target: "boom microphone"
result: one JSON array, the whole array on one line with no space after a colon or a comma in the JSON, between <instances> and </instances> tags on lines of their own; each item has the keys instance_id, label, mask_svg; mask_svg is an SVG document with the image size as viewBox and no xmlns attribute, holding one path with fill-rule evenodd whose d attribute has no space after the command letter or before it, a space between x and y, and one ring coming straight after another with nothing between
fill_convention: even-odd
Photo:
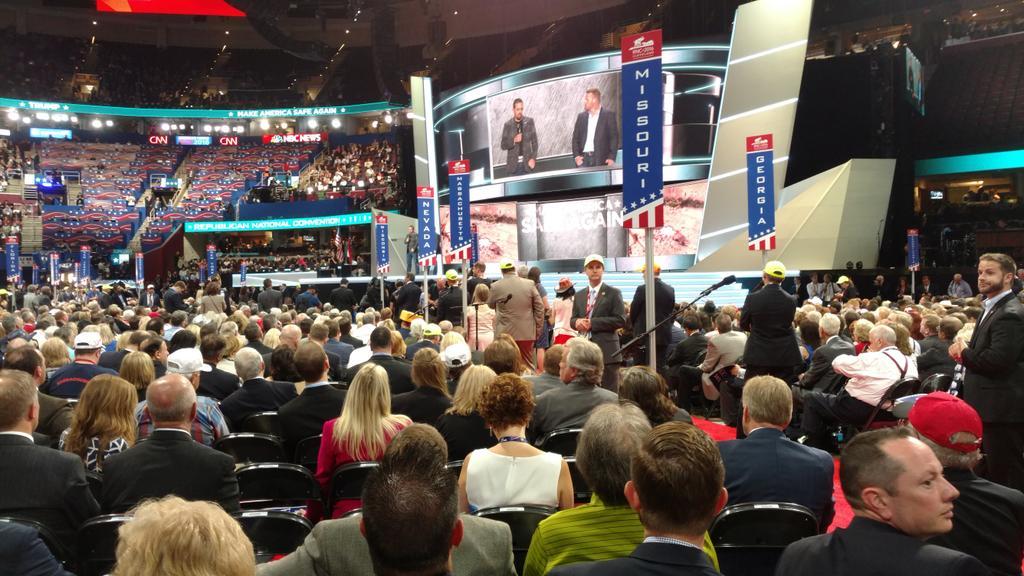
<instances>
[{"instance_id":1,"label":"boom microphone","mask_svg":"<svg viewBox=\"0 0 1024 576\"><path fill-rule=\"evenodd\" d=\"M736 275L729 275L711 287L711 290L716 290L726 285L729 285L736 282Z\"/></svg>"}]
</instances>

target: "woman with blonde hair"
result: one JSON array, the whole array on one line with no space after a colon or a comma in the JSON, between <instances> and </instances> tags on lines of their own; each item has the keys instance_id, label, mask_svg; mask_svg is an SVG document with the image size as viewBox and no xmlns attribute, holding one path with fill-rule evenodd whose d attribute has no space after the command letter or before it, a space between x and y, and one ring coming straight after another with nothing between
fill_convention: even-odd
<instances>
[{"instance_id":1,"label":"woman with blonde hair","mask_svg":"<svg viewBox=\"0 0 1024 576\"><path fill-rule=\"evenodd\" d=\"M391 353L394 358L408 364L408 360L405 359L407 348L404 339L399 331L393 330L391 332Z\"/></svg>"},{"instance_id":2,"label":"woman with blonde hair","mask_svg":"<svg viewBox=\"0 0 1024 576\"><path fill-rule=\"evenodd\" d=\"M415 388L411 391L395 395L390 403L392 412L406 415L414 422L434 426L441 415L452 406L452 402L447 383L447 368L437 352L429 348L425 348L416 352L412 360L411 378Z\"/></svg>"},{"instance_id":3,"label":"woman with blonde hair","mask_svg":"<svg viewBox=\"0 0 1024 576\"><path fill-rule=\"evenodd\" d=\"M526 429L532 416L535 405L531 385L516 374L499 374L484 390L479 406L481 416L499 443L490 448L474 450L464 458L458 485L460 510L466 512L495 507L517 505L535 505L567 509L573 507L573 487L568 467L561 455L542 451L530 444L526 437Z\"/></svg>"},{"instance_id":4,"label":"woman with blonde hair","mask_svg":"<svg viewBox=\"0 0 1024 576\"><path fill-rule=\"evenodd\" d=\"M49 337L43 344L40 350L44 358L48 377L59 368L71 363L70 353L66 344L60 337Z\"/></svg>"},{"instance_id":5,"label":"woman with blonde hair","mask_svg":"<svg viewBox=\"0 0 1024 576\"><path fill-rule=\"evenodd\" d=\"M232 336L230 335L224 336L223 326L228 325L235 326L233 322L226 322L222 327L220 334L225 338L225 347L223 351L221 360L216 364L216 368L237 375L234 358L236 353L243 347L237 335Z\"/></svg>"},{"instance_id":6,"label":"woman with blonde hair","mask_svg":"<svg viewBox=\"0 0 1024 576\"><path fill-rule=\"evenodd\" d=\"M462 334L454 330L453 330L443 335L439 347L439 352L444 352L450 345L461 343L466 343L466 341Z\"/></svg>"},{"instance_id":7,"label":"woman with blonde hair","mask_svg":"<svg viewBox=\"0 0 1024 576\"><path fill-rule=\"evenodd\" d=\"M78 455L89 471L101 471L105 457L127 450L135 442L137 422L134 413L138 400L135 386L118 376L103 374L93 377L84 387L72 417L71 426L60 436L59 449Z\"/></svg>"},{"instance_id":8,"label":"woman with blonde hair","mask_svg":"<svg viewBox=\"0 0 1024 576\"><path fill-rule=\"evenodd\" d=\"M349 388L340 417L324 422L322 437L315 476L324 494L328 493L332 475L338 467L358 461L378 461L383 455L385 448L399 431L412 423L406 416L391 413L391 399L387 373L381 366L367 362L356 374ZM341 499L335 503L334 509L324 513L326 517L334 518L359 507L359 499ZM315 522L320 519L321 508L313 501L306 514Z\"/></svg>"},{"instance_id":9,"label":"woman with blonde hair","mask_svg":"<svg viewBox=\"0 0 1024 576\"><path fill-rule=\"evenodd\" d=\"M479 404L485 389L497 376L491 368L473 365L467 368L459 380L451 407L437 421L436 427L448 445L448 460L463 460L465 456L474 450L488 447L494 444L495 439L479 412Z\"/></svg>"},{"instance_id":10,"label":"woman with blonde hair","mask_svg":"<svg viewBox=\"0 0 1024 576\"><path fill-rule=\"evenodd\" d=\"M486 349L494 339L494 326L496 311L486 304L490 295L490 287L484 283L479 283L472 293L472 309L466 315L467 341L471 349L479 351Z\"/></svg>"},{"instance_id":11,"label":"woman with blonde hair","mask_svg":"<svg viewBox=\"0 0 1024 576\"><path fill-rule=\"evenodd\" d=\"M137 392L139 402L144 401L146 396L146 387L155 380L155 367L153 359L147 353L136 351L126 355L122 361L120 369L120 377L133 384Z\"/></svg>"},{"instance_id":12,"label":"woman with blonde hair","mask_svg":"<svg viewBox=\"0 0 1024 576\"><path fill-rule=\"evenodd\" d=\"M271 328L265 332L262 342L263 344L272 350L278 347L280 340L280 329L276 328Z\"/></svg>"},{"instance_id":13,"label":"woman with blonde hair","mask_svg":"<svg viewBox=\"0 0 1024 576\"><path fill-rule=\"evenodd\" d=\"M860 319L855 322L853 326L853 336L855 346L855 350L858 355L868 348L870 338L869 337L870 331L874 328L874 324L868 320Z\"/></svg>"},{"instance_id":14,"label":"woman with blonde hair","mask_svg":"<svg viewBox=\"0 0 1024 576\"><path fill-rule=\"evenodd\" d=\"M237 521L216 504L202 501L189 502L174 495L157 500L147 500L134 509L131 521L123 524L118 530L116 561L112 576L163 576L167 575L212 576L253 576L255 572L255 556L252 544Z\"/></svg>"}]
</instances>

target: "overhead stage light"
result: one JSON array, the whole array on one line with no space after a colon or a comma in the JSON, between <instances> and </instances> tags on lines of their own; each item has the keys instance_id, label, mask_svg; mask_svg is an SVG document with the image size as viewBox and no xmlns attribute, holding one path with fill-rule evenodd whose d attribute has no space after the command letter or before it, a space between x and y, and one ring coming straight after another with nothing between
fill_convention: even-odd
<instances>
[{"instance_id":1,"label":"overhead stage light","mask_svg":"<svg viewBox=\"0 0 1024 576\"><path fill-rule=\"evenodd\" d=\"M331 126L336 129L340 128L341 124L340 120L337 118L333 118L331 121Z\"/></svg>"},{"instance_id":2,"label":"overhead stage light","mask_svg":"<svg viewBox=\"0 0 1024 576\"><path fill-rule=\"evenodd\" d=\"M259 121L259 126L261 130L267 130L270 128L270 124L268 120L264 119L263 119Z\"/></svg>"},{"instance_id":3,"label":"overhead stage light","mask_svg":"<svg viewBox=\"0 0 1024 576\"><path fill-rule=\"evenodd\" d=\"M99 119L93 119L90 124L92 127L97 129L102 127L102 121Z\"/></svg>"},{"instance_id":4,"label":"overhead stage light","mask_svg":"<svg viewBox=\"0 0 1024 576\"><path fill-rule=\"evenodd\" d=\"M385 114L384 119L384 120L386 124L392 124L393 120L393 117L390 112L389 112Z\"/></svg>"},{"instance_id":5,"label":"overhead stage light","mask_svg":"<svg viewBox=\"0 0 1024 576\"><path fill-rule=\"evenodd\" d=\"M17 109L12 109L8 111L7 116L8 120L16 121L20 119L20 115Z\"/></svg>"},{"instance_id":6,"label":"overhead stage light","mask_svg":"<svg viewBox=\"0 0 1024 576\"><path fill-rule=\"evenodd\" d=\"M108 119L103 123L108 127L112 127L114 124L112 120Z\"/></svg>"},{"instance_id":7,"label":"overhead stage light","mask_svg":"<svg viewBox=\"0 0 1024 576\"><path fill-rule=\"evenodd\" d=\"M313 129L317 128L318 124L317 120L314 118L309 118L307 121L307 126L312 129Z\"/></svg>"},{"instance_id":8,"label":"overhead stage light","mask_svg":"<svg viewBox=\"0 0 1024 576\"><path fill-rule=\"evenodd\" d=\"M165 122L166 123L161 123L160 128L162 131L166 131L170 130L170 126L169 124Z\"/></svg>"}]
</instances>

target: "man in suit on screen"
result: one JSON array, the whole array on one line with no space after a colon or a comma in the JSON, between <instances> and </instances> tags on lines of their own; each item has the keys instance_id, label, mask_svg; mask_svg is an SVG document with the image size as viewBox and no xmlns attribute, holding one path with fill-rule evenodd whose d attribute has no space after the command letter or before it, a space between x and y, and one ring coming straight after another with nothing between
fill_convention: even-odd
<instances>
[{"instance_id":1,"label":"man in suit on screen","mask_svg":"<svg viewBox=\"0 0 1024 576\"><path fill-rule=\"evenodd\" d=\"M615 164L618 146L618 127L616 118L614 113L601 106L601 92L596 88L591 88L586 91L584 99L584 111L577 116L572 137L572 151L576 167L610 166Z\"/></svg>"},{"instance_id":2,"label":"man in suit on screen","mask_svg":"<svg viewBox=\"0 0 1024 576\"><path fill-rule=\"evenodd\" d=\"M504 123L502 132L501 143L501 148L507 151L506 170L507 175L516 176L532 173L535 169L538 146L536 127L533 119L523 114L524 104L522 99L516 98L513 102L513 117Z\"/></svg>"}]
</instances>

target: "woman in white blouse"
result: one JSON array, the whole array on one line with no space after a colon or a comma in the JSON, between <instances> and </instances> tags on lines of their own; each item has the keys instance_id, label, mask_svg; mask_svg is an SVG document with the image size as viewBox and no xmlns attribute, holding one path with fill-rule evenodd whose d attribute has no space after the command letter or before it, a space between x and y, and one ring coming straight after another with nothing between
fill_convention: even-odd
<instances>
[{"instance_id":1,"label":"woman in white blouse","mask_svg":"<svg viewBox=\"0 0 1024 576\"><path fill-rule=\"evenodd\" d=\"M499 376L485 388L478 407L480 414L499 443L491 448L474 450L464 459L459 481L460 509L464 512L509 505L536 505L565 509L573 507L573 487L568 467L560 455L542 451L532 446L526 439L526 429L534 408L532 389L529 383L517 375L506 373Z\"/></svg>"}]
</instances>

